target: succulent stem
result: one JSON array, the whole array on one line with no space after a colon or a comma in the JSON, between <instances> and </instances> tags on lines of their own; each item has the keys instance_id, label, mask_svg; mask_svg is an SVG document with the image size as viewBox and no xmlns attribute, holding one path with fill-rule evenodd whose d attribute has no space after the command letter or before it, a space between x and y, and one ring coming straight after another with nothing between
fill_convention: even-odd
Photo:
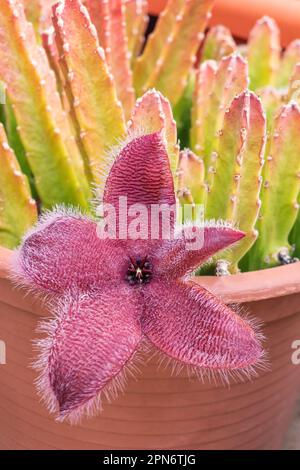
<instances>
[{"instance_id":1,"label":"succulent stem","mask_svg":"<svg viewBox=\"0 0 300 470\"><path fill-rule=\"evenodd\" d=\"M228 28L227 28L222 25L218 25L211 28L207 34L204 42L201 54L201 61L211 60L220 61L224 57L231 54L237 50L236 44Z\"/></svg>"},{"instance_id":2,"label":"succulent stem","mask_svg":"<svg viewBox=\"0 0 300 470\"><path fill-rule=\"evenodd\" d=\"M250 81L250 88L255 91L262 87L275 84L276 78L279 71L280 63L281 46L280 45L280 33L277 25L274 20L268 17L264 17L257 21L257 22L251 31L249 36L247 57L248 57Z\"/></svg>"},{"instance_id":3,"label":"succulent stem","mask_svg":"<svg viewBox=\"0 0 300 470\"><path fill-rule=\"evenodd\" d=\"M165 9L160 15L155 30L149 37L143 53L135 62L134 71L134 84L137 94L140 95L148 89L154 87L163 93L170 101L174 106L179 100L185 88L189 74L196 60L196 53L204 37L203 33L210 16L210 12L214 0L170 0L167 4Z\"/></svg>"},{"instance_id":4,"label":"succulent stem","mask_svg":"<svg viewBox=\"0 0 300 470\"><path fill-rule=\"evenodd\" d=\"M276 119L275 128L271 138L270 154L265 163L264 179L261 196L262 202L259 219L256 227L259 232L259 236L249 255L250 270L265 267L270 267L279 263L279 258L287 257L286 253L292 251L289 241L289 235L296 221L299 207L298 200L300 185L300 163L299 159L300 149L300 110L294 101L281 108L280 112Z\"/></svg>"},{"instance_id":5,"label":"succulent stem","mask_svg":"<svg viewBox=\"0 0 300 470\"><path fill-rule=\"evenodd\" d=\"M36 204L30 193L28 182L26 176L22 173L18 162L13 151L8 144L3 125L0 123L0 164L1 168L0 177L0 245L10 248L15 248L20 242L24 233L37 221L37 209Z\"/></svg>"},{"instance_id":6,"label":"succulent stem","mask_svg":"<svg viewBox=\"0 0 300 470\"><path fill-rule=\"evenodd\" d=\"M86 179L82 160L74 141L57 91L54 74L50 69L45 52L37 43L31 24L27 22L21 5L14 0L2 0L0 4L0 23L1 45L0 77L7 86L7 93L18 125L18 129L30 167L35 176L36 187L44 207L50 207L59 203L66 203L78 205L85 209L89 208L88 201L91 193Z\"/></svg>"}]
</instances>

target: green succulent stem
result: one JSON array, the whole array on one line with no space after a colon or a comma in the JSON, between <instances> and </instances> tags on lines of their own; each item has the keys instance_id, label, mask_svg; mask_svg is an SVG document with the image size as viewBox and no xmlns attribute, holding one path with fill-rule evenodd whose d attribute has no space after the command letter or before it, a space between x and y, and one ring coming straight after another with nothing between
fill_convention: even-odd
<instances>
[{"instance_id":1,"label":"green succulent stem","mask_svg":"<svg viewBox=\"0 0 300 470\"><path fill-rule=\"evenodd\" d=\"M257 225L259 236L249 255L249 269L260 269L275 266L281 263L279 254L289 252L292 256L292 248L289 242L289 235L296 221L299 208L298 200L300 187L300 163L299 159L300 149L300 110L295 102L284 105L276 119L275 128L271 140L270 153L266 160L265 165L264 179L261 196L262 204Z\"/></svg>"},{"instance_id":2,"label":"green succulent stem","mask_svg":"<svg viewBox=\"0 0 300 470\"><path fill-rule=\"evenodd\" d=\"M20 242L24 233L37 221L37 209L36 204L31 195L29 185L26 177L22 172L19 164L13 151L9 146L3 125L0 123L0 164L1 168L0 175L0 245L9 248L15 248Z\"/></svg>"}]
</instances>

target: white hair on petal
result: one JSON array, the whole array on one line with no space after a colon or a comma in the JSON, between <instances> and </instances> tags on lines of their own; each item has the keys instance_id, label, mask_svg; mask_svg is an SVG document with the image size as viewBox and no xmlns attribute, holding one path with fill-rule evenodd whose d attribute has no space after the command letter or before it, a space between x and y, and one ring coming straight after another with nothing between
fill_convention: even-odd
<instances>
[{"instance_id":1,"label":"white hair on petal","mask_svg":"<svg viewBox=\"0 0 300 470\"><path fill-rule=\"evenodd\" d=\"M12 259L11 273L10 278L17 287L26 288L26 295L34 294L43 291L43 301L49 310L53 312L52 318L39 322L38 331L48 336L34 341L35 348L38 352L38 356L33 365L34 369L38 371L39 375L36 381L39 394L51 413L58 413L58 403L50 383L48 361L53 345L53 339L58 326L62 319L60 312L65 301L58 299L53 293L47 293L41 289L37 290L36 285L26 277L20 264L20 248L14 252ZM140 340L139 349L135 351L120 372L94 397L81 406L69 412L62 413L57 419L61 421L68 421L72 424L76 424L85 416L94 416L102 410L103 399L109 402L123 392L129 377L135 378L140 371L140 367L146 363L145 358L149 357L154 348L152 344L144 337ZM230 385L231 380L239 381L248 380L256 376L258 371L267 369L267 359L266 354L263 350L255 365L235 369L209 368L203 368L183 363L169 356L155 348L154 357L159 357L159 367L170 369L172 375L186 373L189 378L203 381L205 378L216 383L220 380L224 384ZM28 231L23 238L21 245L32 235L46 228L61 217L73 217L77 219L95 220L77 208L62 206L56 206L53 210L44 212L37 224ZM93 204L97 207L102 201L105 182L111 167L120 153L130 142L144 134L140 127L136 132L130 133L125 139L121 140L107 152L105 160L106 165L98 175L102 183L95 188L95 199ZM254 319L235 307L234 309L253 330L259 343L265 339L260 332L260 324ZM221 220L208 220L197 226L201 228L211 227L236 229L231 223ZM193 221L189 222L176 228L177 230L196 226Z\"/></svg>"},{"instance_id":2,"label":"white hair on petal","mask_svg":"<svg viewBox=\"0 0 300 470\"><path fill-rule=\"evenodd\" d=\"M230 229L238 231L239 229L235 224L234 226L231 222L221 219L207 219L209 220L204 220L203 223L195 223L195 221L191 220L189 220L182 224L176 224L176 228L175 235L177 234L179 235L182 231L182 230L195 227L198 228L207 228Z\"/></svg>"},{"instance_id":3,"label":"white hair on petal","mask_svg":"<svg viewBox=\"0 0 300 470\"><path fill-rule=\"evenodd\" d=\"M232 382L239 383L249 381L258 376L259 372L268 370L267 356L265 352L262 352L261 357L256 361L255 365L249 365L242 368L230 369L200 367L181 362L161 351L157 350L155 355L158 359L158 367L167 370L171 368L171 374L174 376L185 374L189 380L197 379L203 383L207 381L216 385L220 383L225 386L230 386Z\"/></svg>"},{"instance_id":4,"label":"white hair on petal","mask_svg":"<svg viewBox=\"0 0 300 470\"><path fill-rule=\"evenodd\" d=\"M93 220L93 218L86 213L79 207L71 206L62 205L56 205L51 209L44 210L42 214L39 216L38 220L24 235L20 244L21 247L30 236L43 230L49 226L59 218L64 217L86 220Z\"/></svg>"},{"instance_id":5,"label":"white hair on petal","mask_svg":"<svg viewBox=\"0 0 300 470\"><path fill-rule=\"evenodd\" d=\"M171 376L180 376L184 375L190 380L198 380L202 382L207 381L216 385L220 384L224 386L230 387L232 383L242 383L252 380L258 376L260 372L268 372L270 368L268 357L268 353L265 349L261 348L261 355L254 364L230 369L219 367L201 367L185 363L170 356L157 348L155 348L152 355L149 360L156 360L158 369L171 370ZM231 303L230 306L235 312L253 331L258 342L261 343L265 341L265 337L261 331L262 322L248 313L245 308Z\"/></svg>"},{"instance_id":6,"label":"white hair on petal","mask_svg":"<svg viewBox=\"0 0 300 470\"><path fill-rule=\"evenodd\" d=\"M122 140L122 138L116 139L116 144L112 146L105 152L103 168L97 170L98 177L97 180L101 182L92 184L93 197L92 204L96 213L97 207L103 203L103 196L105 188L106 181L109 175L111 169L120 154L126 146L136 139L144 135L150 135L149 131L143 131L142 126L140 128L127 134ZM163 132L161 130L161 135L163 140L165 140Z\"/></svg>"},{"instance_id":7,"label":"white hair on petal","mask_svg":"<svg viewBox=\"0 0 300 470\"><path fill-rule=\"evenodd\" d=\"M89 216L78 207L74 207L62 205L56 205L52 210L45 210L36 223L24 234L20 243L19 247L14 250L10 262L9 278L15 288L24 290L24 296L35 296L45 303L53 298L54 293L50 293L46 290L36 285L25 273L21 265L21 251L24 244L31 236L45 229L62 217L76 218L76 219L93 221L94 219L90 216ZM43 300L41 297L41 292L43 295Z\"/></svg>"},{"instance_id":8,"label":"white hair on petal","mask_svg":"<svg viewBox=\"0 0 300 470\"><path fill-rule=\"evenodd\" d=\"M203 223L196 223L192 220L189 220L182 224L177 223L175 229L174 238L181 238L183 231L190 228L198 228L203 229L207 228L228 229L239 231L238 226L233 224L229 221L221 219L208 219L203 221ZM210 266L218 257L219 251L217 253L205 261L201 263L198 267L187 272L183 279L188 280L199 271L199 269L206 266ZM220 250L224 255L225 257L230 255L233 247L229 246ZM240 242L236 242L235 245L238 243Z\"/></svg>"},{"instance_id":9,"label":"white hair on petal","mask_svg":"<svg viewBox=\"0 0 300 470\"><path fill-rule=\"evenodd\" d=\"M142 338L137 348L117 375L109 381L107 385L94 397L82 405L73 410L59 414L59 405L50 383L48 362L50 357L56 330L62 320L60 313L63 309L66 300L61 300L53 299L49 301L48 306L53 316L49 319L40 321L37 330L38 333L47 334L44 338L33 341L34 347L39 356L33 361L32 366L39 374L35 382L38 392L38 394L50 413L58 414L56 420L60 422L67 421L71 424L77 424L85 417L97 416L103 409L102 404L104 399L109 403L117 398L120 393L123 394L129 378L135 378L140 372L141 366L146 363L144 357L147 353L147 342Z\"/></svg>"},{"instance_id":10,"label":"white hair on petal","mask_svg":"<svg viewBox=\"0 0 300 470\"><path fill-rule=\"evenodd\" d=\"M139 346L131 356L121 371L94 397L81 406L71 411L63 413L56 418L60 422L67 421L71 424L77 424L85 417L97 416L103 410L103 399L109 403L123 393L129 378L136 378L141 371L141 367L153 359L158 359L158 369L163 368L171 371L171 375L180 375L184 374L191 380L197 379L202 382L207 381L216 385L221 382L224 386L230 386L231 382L243 382L257 376L259 371L268 370L267 353L263 350L255 365L250 365L242 368L230 369L199 367L184 363L169 356L155 347L146 337L142 337ZM40 396L50 413L59 413L58 403L50 383L48 363L56 330L62 318L60 313L66 300L60 300L49 295L46 301L48 309L52 312L52 318L40 321L37 332L47 335L43 338L32 341L38 354L32 365L34 369L38 371L39 375L35 382ZM239 306L234 306L230 304L231 308L253 329L258 342L264 341L264 337L260 330L261 324L257 319L250 316Z\"/></svg>"}]
</instances>

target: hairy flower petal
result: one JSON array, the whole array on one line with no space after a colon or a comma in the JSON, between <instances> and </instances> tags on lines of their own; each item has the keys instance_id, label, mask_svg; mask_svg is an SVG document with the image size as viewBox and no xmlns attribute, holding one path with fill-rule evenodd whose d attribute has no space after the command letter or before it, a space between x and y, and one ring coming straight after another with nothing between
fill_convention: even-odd
<instances>
[{"instance_id":1,"label":"hairy flower petal","mask_svg":"<svg viewBox=\"0 0 300 470\"><path fill-rule=\"evenodd\" d=\"M106 183L104 198L104 202L113 204L118 206L120 196L127 196L129 205L136 204L143 204L149 207L152 204L175 204L174 186L165 143L159 133L154 133L135 138L122 149L115 162L111 170Z\"/></svg>"},{"instance_id":2,"label":"hairy flower petal","mask_svg":"<svg viewBox=\"0 0 300 470\"><path fill-rule=\"evenodd\" d=\"M57 318L43 328L48 331L47 347L41 342L41 355L37 368L41 370L39 385L40 391L53 410L59 406L60 418L68 417L71 421L80 417L82 413L91 411L98 403L96 399L101 391L109 394L110 388L113 393L122 379L119 374L131 358L141 340L140 311L140 298L130 290L129 286L121 286L105 289L100 292L96 290L92 293L72 295L66 294L57 307Z\"/></svg>"},{"instance_id":3,"label":"hairy flower petal","mask_svg":"<svg viewBox=\"0 0 300 470\"><path fill-rule=\"evenodd\" d=\"M15 253L14 272L18 280L27 285L54 293L60 293L73 287L82 290L86 290L107 282L120 281L120 267L124 258L122 246L116 246L113 240L102 240L97 235L97 226L95 221L75 212L62 209L46 214L36 228L27 234L19 250Z\"/></svg>"},{"instance_id":4,"label":"hairy flower petal","mask_svg":"<svg viewBox=\"0 0 300 470\"><path fill-rule=\"evenodd\" d=\"M204 227L188 226L183 229L179 237L173 240L165 240L161 246L154 255L155 274L161 277L178 278L183 276L192 272L201 265L209 260L213 255L235 243L244 237L244 233L238 230L233 229L225 225L217 224Z\"/></svg>"},{"instance_id":5,"label":"hairy flower petal","mask_svg":"<svg viewBox=\"0 0 300 470\"><path fill-rule=\"evenodd\" d=\"M179 360L188 365L223 371L235 369L243 369L255 364L262 356L262 349L259 339L250 325L232 310L210 293L192 282L170 281L153 281L144 292L146 309L142 319L142 328L144 333L155 346L172 358Z\"/></svg>"},{"instance_id":6,"label":"hairy flower petal","mask_svg":"<svg viewBox=\"0 0 300 470\"><path fill-rule=\"evenodd\" d=\"M118 155L111 169L106 182L103 201L106 206L110 205L115 208L117 216L117 226L119 230L119 237L132 240L138 237L149 242L148 249L152 245L151 240L161 239L163 227L161 214L158 208L166 209L165 218L169 238L173 231L176 215L176 204L173 181L165 142L161 134L158 132L137 137L125 145ZM120 230L125 231L125 237L120 235ZM155 209L159 215L152 218ZM125 216L127 222L123 224Z\"/></svg>"}]
</instances>

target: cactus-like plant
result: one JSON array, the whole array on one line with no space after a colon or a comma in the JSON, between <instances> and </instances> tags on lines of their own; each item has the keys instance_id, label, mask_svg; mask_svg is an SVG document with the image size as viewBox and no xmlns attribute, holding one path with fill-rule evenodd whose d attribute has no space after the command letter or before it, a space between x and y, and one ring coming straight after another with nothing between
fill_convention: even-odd
<instances>
[{"instance_id":1,"label":"cactus-like plant","mask_svg":"<svg viewBox=\"0 0 300 470\"><path fill-rule=\"evenodd\" d=\"M35 177L35 184L44 207L50 207L55 204L63 201L80 205L84 208L88 208L89 188L83 166L83 162L70 129L70 125L66 112L63 108L56 87L54 73L50 70L45 53L38 44L31 24L26 21L22 5L16 2L5 0L0 4L0 41L1 47L0 78L5 84L8 97L18 125L18 131L25 149L29 165Z\"/></svg>"},{"instance_id":2,"label":"cactus-like plant","mask_svg":"<svg viewBox=\"0 0 300 470\"><path fill-rule=\"evenodd\" d=\"M224 57L236 51L237 51L237 46L228 28L221 25L218 25L211 28L208 32L205 39L201 53L201 61L212 60L219 61Z\"/></svg>"},{"instance_id":3,"label":"cactus-like plant","mask_svg":"<svg viewBox=\"0 0 300 470\"><path fill-rule=\"evenodd\" d=\"M249 257L249 266L251 270L262 266L267 267L278 264L281 260L286 263L293 261L290 255L291 251L288 237L296 221L299 207L298 198L300 187L300 110L295 102L283 106L277 118L272 135L269 154L266 159L264 173L264 181L261 195L262 203L257 228L259 232L259 237Z\"/></svg>"},{"instance_id":4,"label":"cactus-like plant","mask_svg":"<svg viewBox=\"0 0 300 470\"><path fill-rule=\"evenodd\" d=\"M59 0L50 10L48 1L0 0L0 86L6 91L6 103L1 107L0 146L0 244L12 248L22 242L15 256L14 275L24 284L48 294L56 311L56 319L45 327L48 333L37 368L41 370L40 390L53 408L58 406L61 419L76 417L86 410L92 410L101 393L113 390L144 336L167 356L202 372L202 368L221 371L250 370L263 356L260 338L249 323L187 278L206 261L219 276L295 262L300 254L300 42L295 40L282 52L278 26L269 18L260 19L253 28L247 45L237 46L228 30L220 26L211 29L202 43L213 0L169 0L152 33L146 38L147 0ZM126 197L128 204L145 204L147 217L153 204L174 205L170 226L174 236L176 213L179 221L190 223L173 238L165 240L161 230L153 241L147 224L146 238L107 240L97 236L97 217L102 215L100 201L114 207L116 214L116 228L120 230L120 197ZM38 213L61 203L74 207L68 210L60 208L43 216L42 221L22 238L24 232L35 223ZM204 234L204 244L197 250L186 251L186 242L200 233ZM197 225L197 205L202 205L208 224ZM188 215L179 212L176 197L181 204L190 203L192 210ZM100 213L95 214L94 191ZM178 143L178 130L183 142Z\"/></svg>"},{"instance_id":5,"label":"cactus-like plant","mask_svg":"<svg viewBox=\"0 0 300 470\"><path fill-rule=\"evenodd\" d=\"M274 20L265 17L257 22L250 34L248 45L235 48L230 33L223 27L213 27L205 39L194 95L192 114L191 139L190 143L193 150L204 159L206 179L199 178L198 191L204 186L207 194L202 197L207 217L222 217L232 220L247 232L248 236L228 254L221 254L221 260L216 260L218 273L236 272L239 263L243 270L252 270L297 261L293 256L300 254L298 203L299 199L298 158L299 129L297 128L300 81L300 41L295 39L282 54L280 44L280 32ZM233 101L224 116L224 107L222 101L226 96L226 88L218 77L218 72L222 67L222 63L229 60L227 50L240 49L249 66L249 87L255 90L261 102L252 93L252 101L256 103L253 114L252 126L240 126L244 135L248 134L252 154L243 158L247 146L235 135L238 118L231 119ZM180 189L182 194L189 194L189 201L193 201L193 192L198 198L198 192L193 191L189 192L189 187L195 187L195 181ZM219 111L215 97L219 80L222 87ZM227 75L233 72L234 76L233 83L237 86L241 77L230 66ZM231 162L236 156L240 149L238 160L240 165L231 166ZM288 181L288 190L282 191L281 181ZM223 142L227 143L227 151L224 156L224 146ZM254 246L246 256L242 257L254 243ZM246 166L248 161L251 166L251 170ZM279 223L283 217L286 223ZM230 145L228 135L232 138ZM279 147L274 144L280 141Z\"/></svg>"},{"instance_id":6,"label":"cactus-like plant","mask_svg":"<svg viewBox=\"0 0 300 470\"><path fill-rule=\"evenodd\" d=\"M205 179L199 179L198 190L191 190L191 196L199 200L199 192L205 208L205 217L228 220L242 227L247 234L246 238L229 254L221 255L221 259L217 262L218 266L223 265L222 269L217 268L218 272L236 272L238 268L238 263L255 241L257 237L255 226L257 219L260 205L259 196L261 181L261 174L266 133L264 112L258 98L254 94L247 91L248 83L247 62L240 56L234 53L220 60L219 64L213 61L205 61L198 69L192 113L191 142L193 151L203 157L205 169ZM195 180L193 184L187 183L184 194L197 185ZM224 265L230 267L225 269Z\"/></svg>"},{"instance_id":7,"label":"cactus-like plant","mask_svg":"<svg viewBox=\"0 0 300 470\"><path fill-rule=\"evenodd\" d=\"M190 70L196 60L196 53L204 36L203 32L210 16L210 10L214 1L208 0L180 0L174 1L170 0L167 4L166 8L159 17L156 28L149 38L142 55L137 60L134 69L134 85L138 95L142 94L150 87L154 87L161 91L170 101L172 105L176 104L180 98L185 88ZM174 76L179 77L175 81Z\"/></svg>"},{"instance_id":8,"label":"cactus-like plant","mask_svg":"<svg viewBox=\"0 0 300 470\"><path fill-rule=\"evenodd\" d=\"M238 262L254 243L258 235L255 225L258 217L260 206L261 170L262 172L264 146L265 142L265 119L261 104L256 96L252 93L246 91L235 97L225 115L222 129L218 136L217 150L215 156L215 160L211 169L210 185L208 189L206 204L206 218L221 218L241 227L247 235L241 243L218 261L218 266L224 266L224 263L229 265L229 271L238 272ZM224 267L220 270L217 266L218 273L224 271Z\"/></svg>"},{"instance_id":9,"label":"cactus-like plant","mask_svg":"<svg viewBox=\"0 0 300 470\"><path fill-rule=\"evenodd\" d=\"M258 237L254 247L241 263L242 270L250 270L296 261L292 253L299 254L298 206L299 190L297 174L299 173L297 158L299 140L297 126L299 109L296 104L299 103L300 75L300 40L295 40L282 52L280 44L280 31L274 20L265 16L255 24L250 34L248 44L241 47L236 46L236 50L240 49L249 66L249 87L256 92L260 99L266 116L267 129L265 146L261 161L264 162L259 179L263 180L261 192L256 190L257 205L261 205L258 218L258 211L247 211L248 224L254 215L251 224L253 228L253 241ZM223 44L230 44L233 49L232 37L226 29L215 27L210 32L205 41L202 56L202 61L207 58L216 60L220 63L227 58L226 47L222 48ZM288 181L288 191L282 191L282 181ZM247 200L251 205L251 191L247 192ZM211 62L204 62L201 66L204 70ZM224 190L217 190L220 200ZM238 215L236 221L242 226L242 220ZM214 210L215 215L222 215L222 211ZM195 144L193 140L193 127L190 141ZM274 143L281 141L280 148ZM283 216L286 223L279 222ZM255 186L255 178L252 182L253 190ZM195 128L196 119L192 121ZM212 174L217 169L213 167ZM234 264L229 269L234 270ZM208 211L209 216L213 213ZM228 180L226 187L230 184Z\"/></svg>"},{"instance_id":10,"label":"cactus-like plant","mask_svg":"<svg viewBox=\"0 0 300 470\"><path fill-rule=\"evenodd\" d=\"M63 203L81 207L85 212L93 212L92 196L95 186L101 198L111 159L111 148L125 137L157 132L163 132L179 202L193 205L202 204L207 218L227 219L245 232L247 236L229 252L222 253L212 262L218 273L233 273L239 270L257 269L293 260L293 249L300 255L299 217L298 213L299 195L297 159L298 139L297 127L300 98L300 41L293 42L281 53L279 29L274 21L266 17L258 21L251 32L247 45L237 46L228 29L218 26L210 29L198 55L213 0L169 0L150 36L145 38L148 5L146 0L66 0L54 1L2 0L0 6L0 80L6 91L6 101L1 113L6 133L3 137L14 151L24 177L29 197L31 191L41 210ZM10 193L4 184L1 197L5 202L5 224L11 223L9 230L14 233ZM282 177L289 181L288 190L282 191ZM272 219L275 203L282 207ZM1 242L7 246L13 246L4 236ZM280 223L281 209L287 223ZM181 140L181 153L177 140L177 130ZM21 235L18 228L15 245Z\"/></svg>"},{"instance_id":11,"label":"cactus-like plant","mask_svg":"<svg viewBox=\"0 0 300 470\"><path fill-rule=\"evenodd\" d=\"M281 51L280 42L280 35L279 30L275 22L266 16L256 23L250 34L247 49L247 56L249 65L250 85L253 90L257 90L268 85L275 85L276 76L277 76L280 65L280 55Z\"/></svg>"},{"instance_id":12,"label":"cactus-like plant","mask_svg":"<svg viewBox=\"0 0 300 470\"><path fill-rule=\"evenodd\" d=\"M217 251L234 243L244 236L243 232L218 223L201 226L189 226L174 234L174 218L169 218L172 236L166 240L162 235L154 239L150 235L152 228L148 218L144 227L148 236L144 239L132 240L129 235L124 239L119 235L113 239L100 237L96 221L75 211L59 210L48 214L25 238L16 255L14 270L16 278L24 285L47 294L56 313L55 320L42 326L48 337L40 343L40 356L36 365L41 374L38 383L40 393L52 412L58 412L58 419L76 421L85 413L91 415L98 410L102 395L115 396L117 391L124 386L124 371L132 369L135 359L135 351L141 347L143 339L157 348L174 363L191 368L199 376L207 370L225 377L229 374L249 372L262 361L264 353L261 346L260 336L249 322L188 278L191 273ZM104 190L104 202L115 209L118 230L125 212L119 212L119 197L127 197L128 210L134 205L143 205L148 216L154 206L164 204L175 206L175 193L164 132L156 132L132 138L121 148L109 173ZM191 242L204 232L204 242L188 250L186 242ZM149 94L141 111L138 106L136 114L146 112ZM160 126L159 119L154 124Z\"/></svg>"},{"instance_id":13,"label":"cactus-like plant","mask_svg":"<svg viewBox=\"0 0 300 470\"><path fill-rule=\"evenodd\" d=\"M257 21L250 32L247 44L237 45L231 35L229 30L221 25L211 28L206 37L202 48L201 57L202 62L209 59L218 61L233 52L239 50L243 56L247 59L249 67L250 88L256 92L267 86L273 86L284 91L289 85L291 77L295 67L300 59L300 40L296 39L289 44L284 51L282 51L280 39L280 30L277 24L272 18L265 16Z\"/></svg>"},{"instance_id":14,"label":"cactus-like plant","mask_svg":"<svg viewBox=\"0 0 300 470\"><path fill-rule=\"evenodd\" d=\"M226 111L235 96L243 91L247 88L248 84L247 64L241 56L235 53L222 59L218 66L213 62L208 61L202 64L198 70L193 100L191 135L191 147L194 152L203 156L206 172L209 173L212 165L216 149L218 134L222 129L223 121Z\"/></svg>"},{"instance_id":15,"label":"cactus-like plant","mask_svg":"<svg viewBox=\"0 0 300 470\"><path fill-rule=\"evenodd\" d=\"M92 210L90 202L94 184L100 192L110 164L108 150L126 136L126 121L131 115L136 98L151 86L160 90L175 104L180 100L194 62L212 6L213 0L170 0L142 54L147 17L147 0L63 0L58 2L45 0L3 0L0 6L0 81L5 88L6 96L3 120L9 143L13 147L22 169L28 178L34 195L39 201L41 209L52 207L56 204L63 203L79 206L87 212ZM175 140L170 155L174 173L177 165L178 149ZM170 131L176 141L176 130L173 123ZM165 110L168 105L163 97L160 104ZM180 80L173 80L174 71L180 74Z\"/></svg>"}]
</instances>

